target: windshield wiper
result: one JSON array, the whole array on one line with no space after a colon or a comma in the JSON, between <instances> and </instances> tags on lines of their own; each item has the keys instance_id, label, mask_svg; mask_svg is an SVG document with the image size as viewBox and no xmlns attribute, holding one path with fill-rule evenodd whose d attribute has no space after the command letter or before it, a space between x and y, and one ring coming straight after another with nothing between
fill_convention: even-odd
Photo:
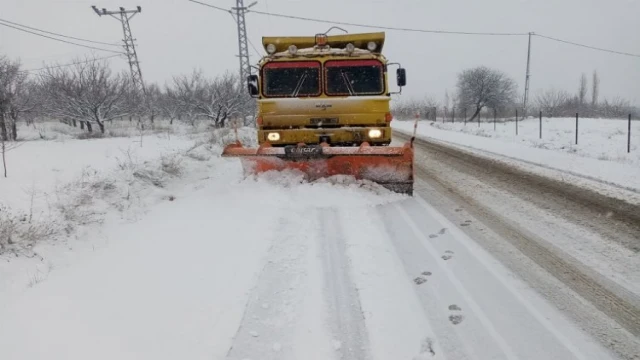
<instances>
[{"instance_id":1,"label":"windshield wiper","mask_svg":"<svg viewBox=\"0 0 640 360\"><path fill-rule=\"evenodd\" d=\"M347 75L343 70L340 70L341 74L348 91L349 91L349 95L353 96L355 92L351 85Z\"/></svg>"},{"instance_id":2,"label":"windshield wiper","mask_svg":"<svg viewBox=\"0 0 640 360\"><path fill-rule=\"evenodd\" d=\"M297 97L305 80L307 76L307 75L306 71L302 76L300 80L298 82L292 94L290 95L293 97Z\"/></svg>"}]
</instances>

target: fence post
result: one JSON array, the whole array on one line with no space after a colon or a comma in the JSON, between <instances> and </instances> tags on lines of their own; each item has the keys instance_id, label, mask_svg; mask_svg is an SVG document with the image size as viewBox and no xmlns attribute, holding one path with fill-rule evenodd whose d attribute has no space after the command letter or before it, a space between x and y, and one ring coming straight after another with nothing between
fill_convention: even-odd
<instances>
[{"instance_id":1,"label":"fence post","mask_svg":"<svg viewBox=\"0 0 640 360\"><path fill-rule=\"evenodd\" d=\"M516 115L515 119L516 129L516 135L518 135L518 111L516 108Z\"/></svg>"},{"instance_id":2,"label":"fence post","mask_svg":"<svg viewBox=\"0 0 640 360\"><path fill-rule=\"evenodd\" d=\"M631 141L631 114L629 114L628 121L628 141L627 152L630 153Z\"/></svg>"},{"instance_id":3,"label":"fence post","mask_svg":"<svg viewBox=\"0 0 640 360\"><path fill-rule=\"evenodd\" d=\"M464 111L464 124L466 127L467 121L467 109L465 106Z\"/></svg>"},{"instance_id":4,"label":"fence post","mask_svg":"<svg viewBox=\"0 0 640 360\"><path fill-rule=\"evenodd\" d=\"M497 111L494 107L494 131L496 130L497 116Z\"/></svg>"},{"instance_id":5,"label":"fence post","mask_svg":"<svg viewBox=\"0 0 640 360\"><path fill-rule=\"evenodd\" d=\"M580 114L576 113L576 139L575 143L577 146L578 142L579 128L579 115Z\"/></svg>"},{"instance_id":6,"label":"fence post","mask_svg":"<svg viewBox=\"0 0 640 360\"><path fill-rule=\"evenodd\" d=\"M453 108L452 111L452 123L455 123L455 108Z\"/></svg>"},{"instance_id":7,"label":"fence post","mask_svg":"<svg viewBox=\"0 0 640 360\"><path fill-rule=\"evenodd\" d=\"M539 138L542 139L542 111L540 111L539 114Z\"/></svg>"}]
</instances>

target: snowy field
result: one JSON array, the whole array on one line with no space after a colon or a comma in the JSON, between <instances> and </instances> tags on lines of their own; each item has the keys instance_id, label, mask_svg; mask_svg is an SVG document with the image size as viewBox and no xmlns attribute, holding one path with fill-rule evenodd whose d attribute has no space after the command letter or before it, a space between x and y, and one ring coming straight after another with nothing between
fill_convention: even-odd
<instances>
[{"instance_id":1,"label":"snowy field","mask_svg":"<svg viewBox=\"0 0 640 360\"><path fill-rule=\"evenodd\" d=\"M519 122L518 136L515 132L515 122L498 123L495 132L493 123L482 122L479 127L477 123L447 123L428 121L418 121L418 135L460 146L488 155L496 155L501 158L513 159L544 167L535 171L543 173L549 169L549 176L558 171L568 176L574 175L584 179L592 180L624 190L630 191L636 195L640 194L640 121L632 121L631 153L627 154L627 121L621 120L593 119L580 119L579 128L579 143L575 146L575 118L543 118L543 138L539 140L539 119L529 119ZM413 133L414 121L392 121L392 128L408 133ZM597 190L612 192L611 188ZM591 184L584 182L585 186Z\"/></svg>"},{"instance_id":2,"label":"snowy field","mask_svg":"<svg viewBox=\"0 0 640 360\"><path fill-rule=\"evenodd\" d=\"M15 236L0 257L0 359L235 359L552 359L611 359L615 358L563 314L515 276L423 200L391 193L375 185L339 178L307 184L297 174L269 174L256 178L243 178L238 159L220 159L221 145L234 137L228 132L182 130L146 134L141 148L139 136L81 140L65 136L28 142L8 154L9 177L0 179L0 199L9 209L0 214L6 223L14 224ZM242 141L251 142L252 129L241 129Z\"/></svg>"},{"instance_id":3,"label":"snowy field","mask_svg":"<svg viewBox=\"0 0 640 360\"><path fill-rule=\"evenodd\" d=\"M565 152L588 158L631 164L640 165L640 119L632 120L631 154L627 152L628 121L619 119L599 119L583 118L579 119L578 134L578 145L575 144L576 128L575 118L542 118L542 139L540 139L540 122L538 118L530 118L518 121L518 132L516 136L516 125L515 121L497 123L494 131L494 124L485 119L480 124L474 123L449 123L435 122L434 127L444 130L455 131L483 137L499 139L506 142L513 142L536 148L553 150Z\"/></svg>"}]
</instances>

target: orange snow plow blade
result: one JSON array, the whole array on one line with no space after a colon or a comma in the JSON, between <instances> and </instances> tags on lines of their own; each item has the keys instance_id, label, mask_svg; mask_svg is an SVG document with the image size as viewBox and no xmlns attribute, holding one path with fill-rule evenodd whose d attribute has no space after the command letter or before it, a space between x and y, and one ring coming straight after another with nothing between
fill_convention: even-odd
<instances>
[{"instance_id":1,"label":"orange snow plow blade","mask_svg":"<svg viewBox=\"0 0 640 360\"><path fill-rule=\"evenodd\" d=\"M300 144L296 146L276 147L265 144L257 148L246 148L239 142L225 146L222 157L240 157L245 174L257 174L269 171L298 170L305 174L306 179L310 181L337 175L346 175L353 176L359 180L368 180L379 184L392 191L405 194L412 195L414 178L413 163L413 151L412 144L408 143L401 147L384 147L378 146L372 147L367 142L358 147L331 147L325 143L318 145L308 145Z\"/></svg>"}]
</instances>

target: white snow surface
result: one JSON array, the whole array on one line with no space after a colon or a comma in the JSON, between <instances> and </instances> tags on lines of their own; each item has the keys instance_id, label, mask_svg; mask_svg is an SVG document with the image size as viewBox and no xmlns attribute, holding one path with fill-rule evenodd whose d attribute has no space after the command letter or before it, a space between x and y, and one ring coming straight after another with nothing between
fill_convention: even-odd
<instances>
[{"instance_id":1,"label":"white snow surface","mask_svg":"<svg viewBox=\"0 0 640 360\"><path fill-rule=\"evenodd\" d=\"M640 121L632 122L632 142L631 153L627 155L626 138L627 121L610 119L580 119L579 127L580 131L579 144L575 146L575 118L543 118L543 140L539 139L539 119L530 118L519 122L519 134L515 136L515 121L498 123L495 132L493 122L469 123L445 123L422 120L418 122L417 136L444 143L516 165L524 169L565 181L574 182L597 191L621 198L631 202L640 202ZM413 133L414 121L404 121L396 120L391 123L393 128L408 134Z\"/></svg>"},{"instance_id":2,"label":"white snow surface","mask_svg":"<svg viewBox=\"0 0 640 360\"><path fill-rule=\"evenodd\" d=\"M24 167L15 169L15 177L29 184L37 179L42 188L74 179L86 164L102 166L96 177L113 179L114 197L128 206L101 205L105 221L81 226L64 239L44 239L33 247L34 257L0 255L0 359L121 359L407 359L542 359L611 359L611 355L464 235L420 198L408 198L371 185L340 178L309 184L295 174L272 173L244 179L238 159L221 159L219 146L199 145L187 156L190 138L149 139L137 154L149 161L135 163L148 171L162 164L161 156L182 159L180 175L162 176L162 188L150 182L133 183L112 157L127 144L125 139L35 143L11 156ZM143 210L132 217L123 215L130 206L124 191L125 185L141 199L134 205ZM16 208L28 208L25 198L11 195L4 182L0 192L1 200L10 199ZM38 152L46 152L53 165L42 170ZM95 202L79 203L79 207L95 207ZM420 276L425 283L414 282Z\"/></svg>"}]
</instances>

